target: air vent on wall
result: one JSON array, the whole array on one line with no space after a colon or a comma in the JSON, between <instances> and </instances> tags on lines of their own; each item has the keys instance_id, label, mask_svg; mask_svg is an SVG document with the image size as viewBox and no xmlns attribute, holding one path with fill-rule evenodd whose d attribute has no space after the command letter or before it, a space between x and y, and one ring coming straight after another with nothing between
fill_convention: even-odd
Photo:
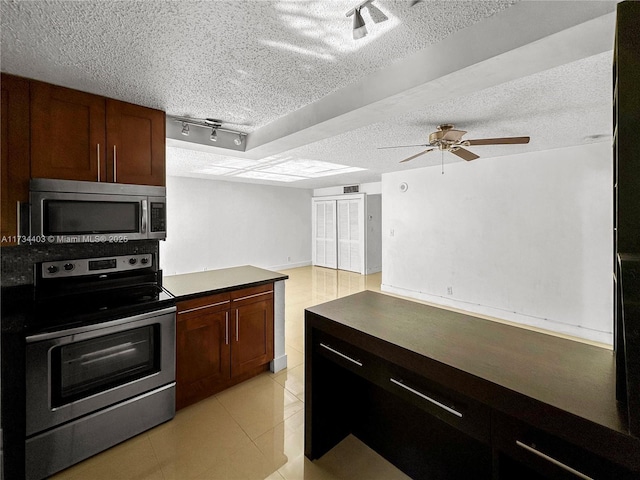
<instances>
[{"instance_id":1,"label":"air vent on wall","mask_svg":"<svg viewBox=\"0 0 640 480\"><path fill-rule=\"evenodd\" d=\"M351 186L344 186L343 189L344 189L343 192L344 194L353 193L359 193L359 185L353 185Z\"/></svg>"}]
</instances>

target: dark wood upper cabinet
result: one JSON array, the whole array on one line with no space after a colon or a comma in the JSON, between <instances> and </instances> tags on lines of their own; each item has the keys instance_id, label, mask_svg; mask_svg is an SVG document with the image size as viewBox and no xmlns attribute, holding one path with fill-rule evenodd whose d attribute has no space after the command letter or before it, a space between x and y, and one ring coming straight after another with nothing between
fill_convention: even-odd
<instances>
[{"instance_id":1,"label":"dark wood upper cabinet","mask_svg":"<svg viewBox=\"0 0 640 480\"><path fill-rule=\"evenodd\" d=\"M1 174L1 234L3 238L2 246L15 245L18 232L18 202L28 202L29 192L30 165L29 148L29 80L2 73L0 81L1 87L1 152L0 156Z\"/></svg>"},{"instance_id":2,"label":"dark wood upper cabinet","mask_svg":"<svg viewBox=\"0 0 640 480\"><path fill-rule=\"evenodd\" d=\"M31 81L31 177L36 178L48 178L165 186L165 112L37 81Z\"/></svg>"},{"instance_id":3,"label":"dark wood upper cabinet","mask_svg":"<svg viewBox=\"0 0 640 480\"><path fill-rule=\"evenodd\" d=\"M110 181L133 184L165 185L165 112L114 100L107 100L106 106L107 116L107 143L108 147L107 158L108 177Z\"/></svg>"},{"instance_id":4,"label":"dark wood upper cabinet","mask_svg":"<svg viewBox=\"0 0 640 480\"><path fill-rule=\"evenodd\" d=\"M105 101L102 97L40 82L31 81L31 173L33 178L49 178L90 181L106 181L105 156Z\"/></svg>"}]
</instances>

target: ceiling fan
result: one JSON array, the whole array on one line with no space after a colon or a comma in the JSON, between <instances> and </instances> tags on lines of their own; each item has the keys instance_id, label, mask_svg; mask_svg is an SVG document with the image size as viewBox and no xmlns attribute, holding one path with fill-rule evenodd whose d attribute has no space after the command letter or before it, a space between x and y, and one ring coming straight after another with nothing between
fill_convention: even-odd
<instances>
[{"instance_id":1,"label":"ceiling fan","mask_svg":"<svg viewBox=\"0 0 640 480\"><path fill-rule=\"evenodd\" d=\"M464 140L461 138L468 132L454 129L454 125L450 124L442 124L437 127L437 131L429 134L429 143L425 144L379 147L379 149L398 148L423 146L429 148L417 154L404 159L400 163L406 162L414 159L422 155L435 150L447 151L467 161L476 160L479 156L468 150L462 147L478 145L524 144L529 143L530 137L511 137Z\"/></svg>"}]
</instances>

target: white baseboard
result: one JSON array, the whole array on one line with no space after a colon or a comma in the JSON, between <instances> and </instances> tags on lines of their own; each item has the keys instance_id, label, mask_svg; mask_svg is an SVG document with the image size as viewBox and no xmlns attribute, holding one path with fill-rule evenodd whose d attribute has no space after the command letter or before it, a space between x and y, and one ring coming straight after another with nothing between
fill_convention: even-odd
<instances>
[{"instance_id":1,"label":"white baseboard","mask_svg":"<svg viewBox=\"0 0 640 480\"><path fill-rule=\"evenodd\" d=\"M274 373L276 373L280 371L285 369L287 366L287 355L285 354L277 358L274 358L270 363L270 371Z\"/></svg>"},{"instance_id":2,"label":"white baseboard","mask_svg":"<svg viewBox=\"0 0 640 480\"><path fill-rule=\"evenodd\" d=\"M613 342L613 332L603 332L587 328L535 317L515 312L509 312L493 307L469 303L445 297L418 292L389 285L381 284L381 291L421 301L435 306L468 314L490 320L543 330L547 333L562 336L568 336L578 340L584 340L597 343L601 346L611 346Z\"/></svg>"},{"instance_id":3,"label":"white baseboard","mask_svg":"<svg viewBox=\"0 0 640 480\"><path fill-rule=\"evenodd\" d=\"M291 269L296 268L309 266L312 264L310 260L309 261L292 263L282 264L284 265L278 265L267 267L268 270L275 270L275 271Z\"/></svg>"}]
</instances>

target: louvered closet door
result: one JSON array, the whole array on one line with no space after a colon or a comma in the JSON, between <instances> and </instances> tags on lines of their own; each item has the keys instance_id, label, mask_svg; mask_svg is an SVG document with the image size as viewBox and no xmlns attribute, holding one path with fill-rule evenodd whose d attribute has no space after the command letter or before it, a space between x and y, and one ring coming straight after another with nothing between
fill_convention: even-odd
<instances>
[{"instance_id":1,"label":"louvered closet door","mask_svg":"<svg viewBox=\"0 0 640 480\"><path fill-rule=\"evenodd\" d=\"M362 229L363 223L363 203L362 199L353 199L349 200L337 200L338 227L338 267L339 269L362 273L363 269L363 251L364 241Z\"/></svg>"},{"instance_id":2,"label":"louvered closet door","mask_svg":"<svg viewBox=\"0 0 640 480\"><path fill-rule=\"evenodd\" d=\"M327 201L314 201L313 204L314 249L313 253L314 265L332 268L337 268L336 218L336 203L334 199Z\"/></svg>"}]
</instances>

